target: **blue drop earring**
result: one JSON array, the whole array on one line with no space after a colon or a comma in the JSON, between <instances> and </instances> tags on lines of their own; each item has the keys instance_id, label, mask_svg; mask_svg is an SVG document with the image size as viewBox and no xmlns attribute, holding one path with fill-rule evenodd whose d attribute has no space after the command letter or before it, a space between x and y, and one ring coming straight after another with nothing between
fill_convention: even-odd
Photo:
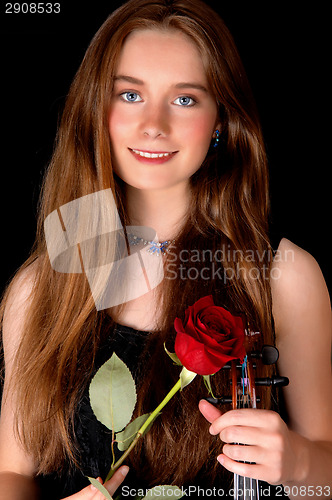
<instances>
[{"instance_id":1,"label":"blue drop earring","mask_svg":"<svg viewBox=\"0 0 332 500\"><path fill-rule=\"evenodd\" d=\"M215 148L219 145L220 135L220 131L217 129L215 132L215 141L213 145Z\"/></svg>"}]
</instances>

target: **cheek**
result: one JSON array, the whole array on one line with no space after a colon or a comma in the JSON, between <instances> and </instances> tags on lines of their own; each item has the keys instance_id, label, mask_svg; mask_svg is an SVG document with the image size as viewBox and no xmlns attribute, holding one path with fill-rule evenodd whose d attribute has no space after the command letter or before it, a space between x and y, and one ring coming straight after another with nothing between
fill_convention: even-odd
<instances>
[{"instance_id":1,"label":"cheek","mask_svg":"<svg viewBox=\"0 0 332 500\"><path fill-rule=\"evenodd\" d=\"M214 128L215 121L214 116L203 116L193 121L188 128L184 129L184 133L188 142L189 140L191 144L195 145L195 149L197 152L201 150L203 154L206 153L212 139Z\"/></svg>"},{"instance_id":2,"label":"cheek","mask_svg":"<svg viewBox=\"0 0 332 500\"><path fill-rule=\"evenodd\" d=\"M110 112L108 121L109 127L109 133L111 142L113 146L117 144L121 140L125 139L128 134L128 117L123 113L118 112L115 108Z\"/></svg>"}]
</instances>

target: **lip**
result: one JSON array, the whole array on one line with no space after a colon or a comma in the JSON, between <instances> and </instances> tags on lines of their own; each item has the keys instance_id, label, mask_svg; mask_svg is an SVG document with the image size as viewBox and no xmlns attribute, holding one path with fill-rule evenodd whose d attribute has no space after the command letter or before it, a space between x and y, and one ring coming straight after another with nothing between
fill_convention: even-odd
<instances>
[{"instance_id":1,"label":"lip","mask_svg":"<svg viewBox=\"0 0 332 500\"><path fill-rule=\"evenodd\" d=\"M135 158L138 161L149 164L161 164L166 162L172 159L178 151L157 151L145 150L128 148L131 153ZM147 153L153 155L162 155L160 154L166 155L167 153L167 156L159 156L154 158L143 156L142 156L134 151L139 151L142 153Z\"/></svg>"}]
</instances>

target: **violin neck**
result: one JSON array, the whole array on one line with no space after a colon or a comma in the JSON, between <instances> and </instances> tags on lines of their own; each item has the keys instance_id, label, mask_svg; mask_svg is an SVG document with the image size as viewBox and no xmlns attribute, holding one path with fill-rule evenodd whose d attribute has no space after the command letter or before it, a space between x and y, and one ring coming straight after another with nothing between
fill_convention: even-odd
<instances>
[{"instance_id":1,"label":"violin neck","mask_svg":"<svg viewBox=\"0 0 332 500\"><path fill-rule=\"evenodd\" d=\"M242 369L241 386L240 397L238 391L238 384L236 362L232 361L232 376L233 398L233 409L240 408L256 408L257 397L256 396L255 379L253 371L253 366L251 360L246 358L245 362ZM259 500L259 484L258 480L241 476L234 474L234 500Z\"/></svg>"},{"instance_id":2,"label":"violin neck","mask_svg":"<svg viewBox=\"0 0 332 500\"><path fill-rule=\"evenodd\" d=\"M259 500L259 484L258 480L254 479L248 478L234 474L234 500Z\"/></svg>"}]
</instances>

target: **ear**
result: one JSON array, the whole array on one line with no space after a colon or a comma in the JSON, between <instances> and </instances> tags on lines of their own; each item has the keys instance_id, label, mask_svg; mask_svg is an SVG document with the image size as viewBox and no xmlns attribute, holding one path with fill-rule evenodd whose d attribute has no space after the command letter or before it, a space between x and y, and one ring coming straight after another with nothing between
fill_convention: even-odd
<instances>
[{"instance_id":1,"label":"ear","mask_svg":"<svg viewBox=\"0 0 332 500\"><path fill-rule=\"evenodd\" d=\"M216 138L216 130L218 130L221 135L222 127L222 126L220 122L217 122L214 128L214 130L212 138Z\"/></svg>"}]
</instances>

